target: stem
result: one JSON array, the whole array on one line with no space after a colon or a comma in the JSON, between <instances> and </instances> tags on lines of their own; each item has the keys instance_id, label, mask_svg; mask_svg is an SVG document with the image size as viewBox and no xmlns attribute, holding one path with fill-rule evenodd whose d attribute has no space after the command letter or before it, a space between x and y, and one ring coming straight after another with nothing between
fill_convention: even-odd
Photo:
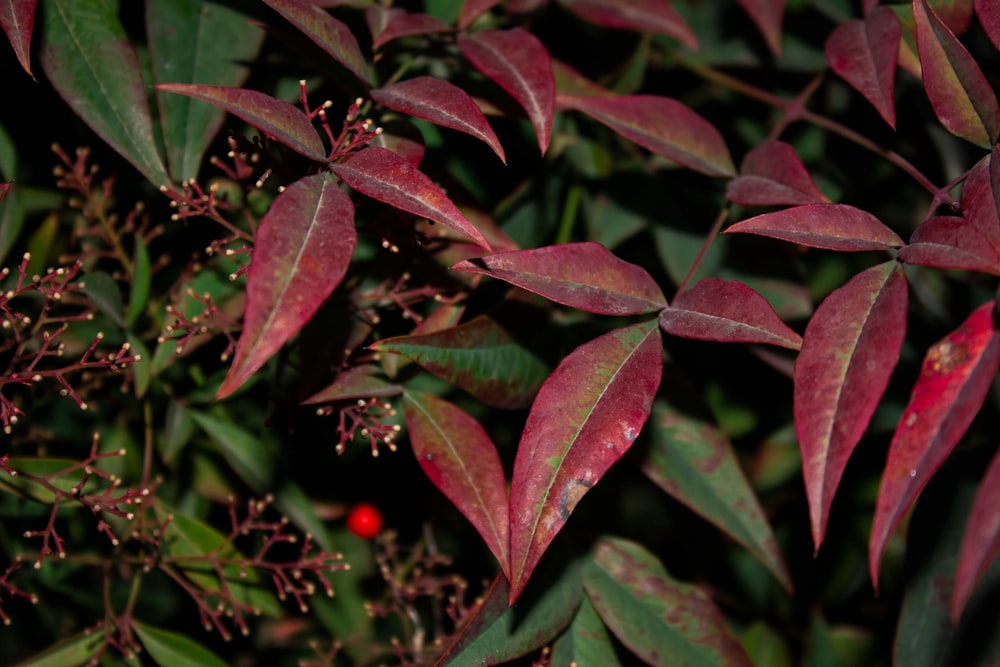
<instances>
[{"instance_id":1,"label":"stem","mask_svg":"<svg viewBox=\"0 0 1000 667\"><path fill-rule=\"evenodd\" d=\"M728 207L724 207L717 216L690 268L678 287L677 294L683 293L695 274L708 250L712 243L720 232L723 224L728 216L729 212Z\"/></svg>"},{"instance_id":2,"label":"stem","mask_svg":"<svg viewBox=\"0 0 1000 667\"><path fill-rule=\"evenodd\" d=\"M556 244L564 244L570 242L574 226L582 197L582 188L577 184L573 184L568 190L564 207L555 241Z\"/></svg>"}]
</instances>

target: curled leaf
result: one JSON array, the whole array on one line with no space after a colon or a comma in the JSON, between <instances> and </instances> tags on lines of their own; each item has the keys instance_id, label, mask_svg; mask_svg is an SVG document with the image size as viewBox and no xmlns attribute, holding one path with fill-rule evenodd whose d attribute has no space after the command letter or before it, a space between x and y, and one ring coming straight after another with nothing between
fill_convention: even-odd
<instances>
[{"instance_id":1,"label":"curled leaf","mask_svg":"<svg viewBox=\"0 0 1000 667\"><path fill-rule=\"evenodd\" d=\"M740 174L728 183L725 198L735 203L748 206L768 206L799 205L818 203L830 203L828 199L816 185L793 147L785 142L774 140L757 146L747 153L740 166Z\"/></svg>"}]
</instances>

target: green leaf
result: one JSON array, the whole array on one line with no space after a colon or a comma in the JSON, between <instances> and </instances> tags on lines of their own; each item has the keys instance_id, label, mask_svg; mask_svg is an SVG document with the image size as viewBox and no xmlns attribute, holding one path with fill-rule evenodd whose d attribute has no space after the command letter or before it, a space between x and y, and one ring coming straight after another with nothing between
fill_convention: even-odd
<instances>
[{"instance_id":1,"label":"green leaf","mask_svg":"<svg viewBox=\"0 0 1000 667\"><path fill-rule=\"evenodd\" d=\"M148 303L152 276L151 264L147 245L141 237L137 236L135 240L135 246L133 258L133 274L128 306L125 316L125 323L127 327L132 327L141 315Z\"/></svg>"},{"instance_id":2,"label":"green leaf","mask_svg":"<svg viewBox=\"0 0 1000 667\"><path fill-rule=\"evenodd\" d=\"M124 327L125 323L123 300L120 288L115 280L108 274L102 271L94 271L86 273L81 280L85 285L80 291L88 296L97 308L119 327Z\"/></svg>"},{"instance_id":3,"label":"green leaf","mask_svg":"<svg viewBox=\"0 0 1000 667\"><path fill-rule=\"evenodd\" d=\"M152 362L150 353L143 340L140 336L130 333L127 337L131 352L136 355L141 359L130 366L133 374L134 390L136 398L143 398L148 390L151 379Z\"/></svg>"},{"instance_id":4,"label":"green leaf","mask_svg":"<svg viewBox=\"0 0 1000 667\"><path fill-rule=\"evenodd\" d=\"M584 597L578 610L569 628L562 634L553 647L552 665L598 665L602 667L619 667L620 663L606 627L588 598Z\"/></svg>"},{"instance_id":5,"label":"green leaf","mask_svg":"<svg viewBox=\"0 0 1000 667\"><path fill-rule=\"evenodd\" d=\"M41 653L18 664L17 667L75 667L86 663L103 648L105 638L103 630L86 631L57 643Z\"/></svg>"},{"instance_id":6,"label":"green leaf","mask_svg":"<svg viewBox=\"0 0 1000 667\"><path fill-rule=\"evenodd\" d=\"M273 472L274 457L260 438L231 422L200 412L191 411L190 415L194 420L211 438L234 471L256 492L263 492L269 488Z\"/></svg>"},{"instance_id":7,"label":"green leaf","mask_svg":"<svg viewBox=\"0 0 1000 667\"><path fill-rule=\"evenodd\" d=\"M162 667L226 667L226 663L216 655L200 644L193 641L184 635L154 627L134 621L132 626L148 654Z\"/></svg>"}]
</instances>

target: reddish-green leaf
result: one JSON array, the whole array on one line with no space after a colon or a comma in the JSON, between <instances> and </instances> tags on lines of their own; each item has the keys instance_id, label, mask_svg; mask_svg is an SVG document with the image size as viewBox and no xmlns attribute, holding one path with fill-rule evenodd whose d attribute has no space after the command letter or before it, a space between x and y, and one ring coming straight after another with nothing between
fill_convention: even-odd
<instances>
[{"instance_id":1,"label":"reddish-green leaf","mask_svg":"<svg viewBox=\"0 0 1000 667\"><path fill-rule=\"evenodd\" d=\"M549 53L542 43L532 34L520 28L515 28L508 30L488 30L458 37L457 43L464 56L481 72L508 92L524 109L535 130L541 152L545 153L550 141L555 99L555 86Z\"/></svg>"},{"instance_id":2,"label":"reddish-green leaf","mask_svg":"<svg viewBox=\"0 0 1000 667\"><path fill-rule=\"evenodd\" d=\"M459 13L458 22L459 29L464 30L468 28L476 19L494 6L499 4L500 0L464 0L462 7Z\"/></svg>"},{"instance_id":3,"label":"reddish-green leaf","mask_svg":"<svg viewBox=\"0 0 1000 667\"><path fill-rule=\"evenodd\" d=\"M373 4L366 9L366 16L371 17L377 13L381 14L384 25L378 28L370 18L369 25L374 39L372 48L377 50L389 42L402 37L408 36L445 33L452 30L451 26L436 18L427 14L419 13L411 13L399 8L384 8Z\"/></svg>"},{"instance_id":4,"label":"reddish-green leaf","mask_svg":"<svg viewBox=\"0 0 1000 667\"><path fill-rule=\"evenodd\" d=\"M414 335L385 339L371 346L374 350L405 355L427 370L457 385L482 401L495 407L512 409L528 407L548 373L548 369L542 361L521 345L493 320L484 315L464 324L426 335Z\"/></svg>"},{"instance_id":5,"label":"reddish-green leaf","mask_svg":"<svg viewBox=\"0 0 1000 667\"><path fill-rule=\"evenodd\" d=\"M893 93L893 84L901 35L901 26L896 14L890 9L883 7L874 10L863 19L850 20L840 24L829 37L825 46L825 53L831 68L869 101L891 127L895 128L895 111Z\"/></svg>"},{"instance_id":6,"label":"reddish-green leaf","mask_svg":"<svg viewBox=\"0 0 1000 667\"><path fill-rule=\"evenodd\" d=\"M952 32L957 35L964 33L970 26L974 8L972 0L926 0L930 10L934 12L948 28Z\"/></svg>"},{"instance_id":7,"label":"reddish-green leaf","mask_svg":"<svg viewBox=\"0 0 1000 667\"><path fill-rule=\"evenodd\" d=\"M243 326L232 367L217 393L217 399L232 393L266 362L276 351L305 325L341 281L350 262L356 242L353 206L349 198L328 174L318 174L296 181L277 197L260 224L255 242L253 259L249 268L246 291L247 297Z\"/></svg>"},{"instance_id":8,"label":"reddish-green leaf","mask_svg":"<svg viewBox=\"0 0 1000 667\"><path fill-rule=\"evenodd\" d=\"M459 232L489 252L490 246L483 236L465 217L444 192L410 162L389 150L378 147L368 147L331 166L332 171L353 189L372 198L397 208L445 225Z\"/></svg>"},{"instance_id":9,"label":"reddish-green leaf","mask_svg":"<svg viewBox=\"0 0 1000 667\"><path fill-rule=\"evenodd\" d=\"M352 367L338 375L331 384L302 401L303 404L318 404L351 399L366 399L399 395L403 390L402 386L385 380L376 366L372 365L361 365Z\"/></svg>"},{"instance_id":10,"label":"reddish-green leaf","mask_svg":"<svg viewBox=\"0 0 1000 667\"><path fill-rule=\"evenodd\" d=\"M560 95L559 100L560 106L582 112L607 126L622 136L653 152L690 169L712 176L731 176L736 172L728 150L721 135L716 128L698 114L674 99L653 95L637 95L614 97L577 97Z\"/></svg>"},{"instance_id":11,"label":"reddish-green leaf","mask_svg":"<svg viewBox=\"0 0 1000 667\"><path fill-rule=\"evenodd\" d=\"M31 69L30 56L30 43L33 29L37 0L0 0L0 26L4 31L22 67L30 76L34 77Z\"/></svg>"},{"instance_id":12,"label":"reddish-green leaf","mask_svg":"<svg viewBox=\"0 0 1000 667\"><path fill-rule=\"evenodd\" d=\"M957 623L977 584L1000 553L1000 470L1000 450L997 451L983 477L976 495L963 535L955 578L954 591L951 607L952 622Z\"/></svg>"},{"instance_id":13,"label":"reddish-green leaf","mask_svg":"<svg viewBox=\"0 0 1000 667\"><path fill-rule=\"evenodd\" d=\"M814 545L818 549L824 537L831 504L849 458L868 426L898 360L905 332L907 305L907 285L903 269L897 262L887 262L860 273L828 296L821 304L807 326L802 347L795 364L794 383L794 413L809 507Z\"/></svg>"},{"instance_id":14,"label":"reddish-green leaf","mask_svg":"<svg viewBox=\"0 0 1000 667\"><path fill-rule=\"evenodd\" d=\"M975 0L974 5L975 11L981 25L991 41L997 49L1000 49L1000 3L995 2L995 0Z\"/></svg>"},{"instance_id":15,"label":"reddish-green leaf","mask_svg":"<svg viewBox=\"0 0 1000 667\"><path fill-rule=\"evenodd\" d=\"M669 3L663 0L559 0L561 4L582 19L603 27L648 32L658 32L674 38L693 50L698 48L697 37L684 20Z\"/></svg>"},{"instance_id":16,"label":"reddish-green leaf","mask_svg":"<svg viewBox=\"0 0 1000 667\"><path fill-rule=\"evenodd\" d=\"M774 238L812 247L843 251L887 250L904 246L902 239L871 214L848 205L838 204L810 204L761 215L736 223L728 228L724 233L749 233Z\"/></svg>"},{"instance_id":17,"label":"reddish-green leaf","mask_svg":"<svg viewBox=\"0 0 1000 667\"><path fill-rule=\"evenodd\" d=\"M362 82L366 84L371 83L368 65L350 28L324 10L308 0L263 0L267 4L300 30Z\"/></svg>"},{"instance_id":18,"label":"reddish-green leaf","mask_svg":"<svg viewBox=\"0 0 1000 667\"><path fill-rule=\"evenodd\" d=\"M661 378L662 356L660 335L654 320L615 330L579 347L567 356L542 386L527 419L516 456L511 487L510 517L511 535L511 604L517 599L550 543L566 522L579 501L630 447L648 417Z\"/></svg>"},{"instance_id":19,"label":"reddish-green leaf","mask_svg":"<svg viewBox=\"0 0 1000 667\"><path fill-rule=\"evenodd\" d=\"M509 528L507 486L500 457L492 441L478 421L451 403L429 394L406 391L404 395L404 410L410 442L415 456L428 478L473 525L497 560L505 576L509 577Z\"/></svg>"},{"instance_id":20,"label":"reddish-green leaf","mask_svg":"<svg viewBox=\"0 0 1000 667\"><path fill-rule=\"evenodd\" d=\"M660 667L753 667L738 639L728 629L725 617L705 592L694 586L672 579L654 555L638 544L620 539L603 538L595 545L592 558L585 564L583 572L584 587L591 602L607 626L621 642L648 664Z\"/></svg>"},{"instance_id":21,"label":"reddish-green leaf","mask_svg":"<svg viewBox=\"0 0 1000 667\"><path fill-rule=\"evenodd\" d=\"M201 99L225 109L259 130L268 137L313 160L322 161L326 160L326 152L319 134L305 113L291 104L254 90L205 85L169 83L156 85L156 89Z\"/></svg>"},{"instance_id":22,"label":"reddish-green leaf","mask_svg":"<svg viewBox=\"0 0 1000 667\"><path fill-rule=\"evenodd\" d=\"M772 53L780 56L781 48L782 25L785 6L785 0L738 0L739 4L747 13L758 27Z\"/></svg>"},{"instance_id":23,"label":"reddish-green leaf","mask_svg":"<svg viewBox=\"0 0 1000 667\"><path fill-rule=\"evenodd\" d=\"M921 491L947 458L978 412L995 377L1000 359L1000 339L995 326L996 303L992 301L975 310L962 325L928 350L907 406L891 442L886 466L879 491L869 547L869 564L872 580L877 590L880 562L886 545L893 531Z\"/></svg>"},{"instance_id":24,"label":"reddish-green leaf","mask_svg":"<svg viewBox=\"0 0 1000 667\"><path fill-rule=\"evenodd\" d=\"M428 76L421 76L371 91L370 96L377 102L389 108L433 123L469 134L487 143L502 161L506 162L503 148L479 107L465 91L446 81Z\"/></svg>"},{"instance_id":25,"label":"reddish-green leaf","mask_svg":"<svg viewBox=\"0 0 1000 667\"><path fill-rule=\"evenodd\" d=\"M950 132L987 149L995 142L1000 131L1000 106L990 84L971 55L944 23L927 6L925 0L913 0L913 10L916 27L916 35L924 85L933 109L944 127Z\"/></svg>"},{"instance_id":26,"label":"reddish-green leaf","mask_svg":"<svg viewBox=\"0 0 1000 667\"><path fill-rule=\"evenodd\" d=\"M800 205L830 202L816 185L793 147L785 142L774 140L755 147L745 156L740 166L740 175L727 183L726 198L735 203L748 206L769 206Z\"/></svg>"},{"instance_id":27,"label":"reddish-green leaf","mask_svg":"<svg viewBox=\"0 0 1000 667\"><path fill-rule=\"evenodd\" d=\"M460 262L452 268L458 270L484 274L505 281L559 303L590 312L607 315L632 315L654 312L666 307L667 303L655 281L643 268L620 259L598 243L581 242L520 251L505 252Z\"/></svg>"}]
</instances>

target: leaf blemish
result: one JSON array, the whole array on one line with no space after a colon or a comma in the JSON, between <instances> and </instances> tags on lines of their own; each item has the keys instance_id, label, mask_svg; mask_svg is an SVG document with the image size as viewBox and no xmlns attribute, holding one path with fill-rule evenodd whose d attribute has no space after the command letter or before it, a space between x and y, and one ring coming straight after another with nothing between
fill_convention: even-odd
<instances>
[{"instance_id":1,"label":"leaf blemish","mask_svg":"<svg viewBox=\"0 0 1000 667\"><path fill-rule=\"evenodd\" d=\"M579 478L573 480L565 486L561 495L559 506L559 513L562 520L566 521L580 500L593 485L588 479Z\"/></svg>"}]
</instances>

